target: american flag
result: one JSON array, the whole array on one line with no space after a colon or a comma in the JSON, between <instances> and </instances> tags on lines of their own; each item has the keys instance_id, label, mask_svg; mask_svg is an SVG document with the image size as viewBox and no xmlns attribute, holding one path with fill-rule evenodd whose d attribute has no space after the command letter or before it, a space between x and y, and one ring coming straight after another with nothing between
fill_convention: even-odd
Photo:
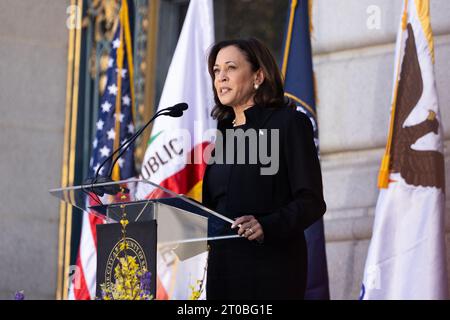
<instances>
[{"instance_id":1,"label":"american flag","mask_svg":"<svg viewBox=\"0 0 450 320\"><path fill-rule=\"evenodd\" d=\"M121 144L135 132L133 117L133 67L131 53L131 45L128 30L121 21L117 28L112 42L108 59L107 80L104 92L101 98L97 117L95 138L92 143L92 152L90 163L89 176L94 178L102 162ZM72 282L69 289L69 299L82 300L95 299L96 283L96 259L97 251L96 224L105 222L96 216L85 212L83 218L80 243L77 260L77 281ZM128 149L115 165L119 168L113 174L113 180L122 180L135 176L134 155L134 146L130 145ZM99 177L108 175L112 161L110 160L99 170ZM121 17L123 17L124 6L122 6ZM92 198L86 201L93 202Z\"/></svg>"},{"instance_id":2,"label":"american flag","mask_svg":"<svg viewBox=\"0 0 450 320\"><path fill-rule=\"evenodd\" d=\"M119 30L118 30L113 41L110 55L108 60L107 81L105 91L101 99L96 126L96 135L92 145L92 154L90 162L90 176L94 177L101 164L114 150L134 133L134 127L131 98L130 81L128 66L128 62L124 58L124 66L120 70L117 65L117 51L121 43ZM124 154L118 161L120 176L116 178L125 179L135 175L133 148L130 146ZM99 176L106 175L110 171L111 159L99 170ZM117 84L119 75L121 76L121 93L119 93ZM116 99L119 94L120 101L116 106ZM120 140L117 139L120 133Z\"/></svg>"}]
</instances>

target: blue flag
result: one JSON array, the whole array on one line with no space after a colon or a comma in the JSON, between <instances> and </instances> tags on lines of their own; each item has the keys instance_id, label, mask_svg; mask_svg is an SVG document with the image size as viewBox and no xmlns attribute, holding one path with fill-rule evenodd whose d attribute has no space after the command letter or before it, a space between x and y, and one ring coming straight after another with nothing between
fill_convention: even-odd
<instances>
[{"instance_id":1,"label":"blue flag","mask_svg":"<svg viewBox=\"0 0 450 320\"><path fill-rule=\"evenodd\" d=\"M306 114L311 120L314 130L314 136L317 149L319 151L318 140L318 132L315 99L314 79L312 61L310 33L310 23L309 14L310 4L308 0L291 0L290 3L287 24L284 46L284 52L282 70L283 75L285 79L285 95L295 102L297 106L297 110ZM325 300L329 299L329 289L323 219L321 219L305 230L308 253L308 267L307 286L305 294L305 299L310 300L321 299Z\"/></svg>"}]
</instances>

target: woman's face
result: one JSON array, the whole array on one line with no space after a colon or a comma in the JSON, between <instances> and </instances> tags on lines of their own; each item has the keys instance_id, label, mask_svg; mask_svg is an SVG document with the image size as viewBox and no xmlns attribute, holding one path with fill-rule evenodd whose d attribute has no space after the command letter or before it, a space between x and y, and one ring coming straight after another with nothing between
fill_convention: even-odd
<instances>
[{"instance_id":1,"label":"woman's face","mask_svg":"<svg viewBox=\"0 0 450 320\"><path fill-rule=\"evenodd\" d=\"M236 46L230 46L223 48L218 52L213 70L214 72L214 86L218 97L221 103L228 106L235 107L252 105L255 92L254 85L258 79L258 72L253 72L251 65L246 59L243 53Z\"/></svg>"}]
</instances>

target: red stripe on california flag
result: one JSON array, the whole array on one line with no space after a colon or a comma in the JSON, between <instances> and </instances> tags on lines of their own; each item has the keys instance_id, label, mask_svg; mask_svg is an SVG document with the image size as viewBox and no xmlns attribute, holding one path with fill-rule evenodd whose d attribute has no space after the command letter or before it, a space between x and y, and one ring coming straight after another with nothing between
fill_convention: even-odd
<instances>
[{"instance_id":1,"label":"red stripe on california flag","mask_svg":"<svg viewBox=\"0 0 450 320\"><path fill-rule=\"evenodd\" d=\"M206 164L203 160L203 153L206 148L210 143L208 142L204 142L196 146L193 150L188 156L191 160L191 163L186 165L184 168L173 175L167 178L160 183L161 186L179 194L185 194L189 192L198 182L202 180L206 168ZM197 159L202 159L202 161L199 165L194 163L194 153L197 154ZM153 192L146 197L151 198L155 197Z\"/></svg>"}]
</instances>

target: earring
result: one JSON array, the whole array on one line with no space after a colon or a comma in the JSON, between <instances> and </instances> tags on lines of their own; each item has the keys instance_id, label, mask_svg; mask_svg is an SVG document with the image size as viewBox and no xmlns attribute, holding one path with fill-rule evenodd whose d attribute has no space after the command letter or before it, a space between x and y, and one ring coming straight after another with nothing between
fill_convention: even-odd
<instances>
[{"instance_id":1,"label":"earring","mask_svg":"<svg viewBox=\"0 0 450 320\"><path fill-rule=\"evenodd\" d=\"M254 84L254 89L257 90L258 90L259 86L258 84Z\"/></svg>"}]
</instances>

